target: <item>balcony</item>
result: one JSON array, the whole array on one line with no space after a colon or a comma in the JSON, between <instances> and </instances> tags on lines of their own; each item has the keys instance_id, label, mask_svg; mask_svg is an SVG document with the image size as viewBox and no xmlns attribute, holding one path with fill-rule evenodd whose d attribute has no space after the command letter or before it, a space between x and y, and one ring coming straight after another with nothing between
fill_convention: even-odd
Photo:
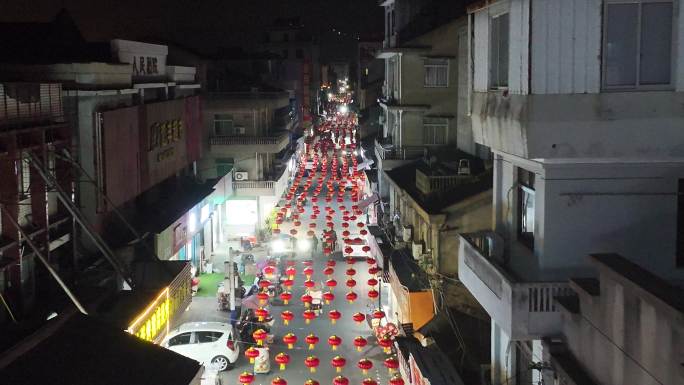
<instances>
[{"instance_id":1,"label":"balcony","mask_svg":"<svg viewBox=\"0 0 684 385\"><path fill-rule=\"evenodd\" d=\"M233 181L233 188L236 196L248 197L267 196L271 196L280 197L287 187L290 174L285 167L277 179L271 180L263 180Z\"/></svg>"},{"instance_id":2,"label":"balcony","mask_svg":"<svg viewBox=\"0 0 684 385\"><path fill-rule=\"evenodd\" d=\"M277 135L271 136L254 137L250 136L214 136L210 138L210 152L215 156L228 155L238 153L278 153L287 147L289 143L289 132L282 132Z\"/></svg>"},{"instance_id":3,"label":"balcony","mask_svg":"<svg viewBox=\"0 0 684 385\"><path fill-rule=\"evenodd\" d=\"M423 146L406 146L398 147L387 141L380 141L376 138L375 143L376 156L382 160L389 160L408 161L417 159L423 156L425 152Z\"/></svg>"},{"instance_id":4,"label":"balcony","mask_svg":"<svg viewBox=\"0 0 684 385\"><path fill-rule=\"evenodd\" d=\"M684 124L681 108L684 103L684 92L663 91L633 92L611 92L591 94L545 94L523 95L497 91L473 92L472 107L472 129L475 142L499 151L529 159L572 158L646 157L683 156L684 152L681 147L681 128Z\"/></svg>"},{"instance_id":5,"label":"balcony","mask_svg":"<svg viewBox=\"0 0 684 385\"><path fill-rule=\"evenodd\" d=\"M459 258L459 278L498 325L514 340L530 340L561 333L561 315L553 297L570 294L571 290L567 282L540 282L522 281L515 278L513 274L504 267L504 240L496 233L489 231L460 235Z\"/></svg>"}]
</instances>

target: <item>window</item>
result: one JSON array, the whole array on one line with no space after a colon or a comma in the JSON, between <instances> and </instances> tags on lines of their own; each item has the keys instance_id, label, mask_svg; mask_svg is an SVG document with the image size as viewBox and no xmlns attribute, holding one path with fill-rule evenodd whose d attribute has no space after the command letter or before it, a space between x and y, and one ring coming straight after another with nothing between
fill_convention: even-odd
<instances>
[{"instance_id":1,"label":"window","mask_svg":"<svg viewBox=\"0 0 684 385\"><path fill-rule=\"evenodd\" d=\"M219 340L223 334L224 333L212 331L200 331L195 333L196 335L196 339L197 343L210 343L215 342Z\"/></svg>"},{"instance_id":2,"label":"window","mask_svg":"<svg viewBox=\"0 0 684 385\"><path fill-rule=\"evenodd\" d=\"M168 341L168 346L170 346L185 345L190 343L191 335L190 331L186 333L183 333L176 336L172 338Z\"/></svg>"},{"instance_id":3,"label":"window","mask_svg":"<svg viewBox=\"0 0 684 385\"><path fill-rule=\"evenodd\" d=\"M533 250L534 246L535 209L535 192L534 188L535 180L535 174L518 167L518 193L519 197L518 206L518 216L517 237L520 242L529 248Z\"/></svg>"},{"instance_id":4,"label":"window","mask_svg":"<svg viewBox=\"0 0 684 385\"><path fill-rule=\"evenodd\" d=\"M677 222L676 245L676 267L684 267L684 179L678 179L677 212Z\"/></svg>"},{"instance_id":5,"label":"window","mask_svg":"<svg viewBox=\"0 0 684 385\"><path fill-rule=\"evenodd\" d=\"M509 15L506 13L491 18L490 25L490 55L489 62L490 88L500 88L508 86L509 47Z\"/></svg>"},{"instance_id":6,"label":"window","mask_svg":"<svg viewBox=\"0 0 684 385\"><path fill-rule=\"evenodd\" d=\"M304 55L303 50L304 49L298 48L296 50L296 58L301 59L303 59Z\"/></svg>"},{"instance_id":7,"label":"window","mask_svg":"<svg viewBox=\"0 0 684 385\"><path fill-rule=\"evenodd\" d=\"M214 129L215 135L220 136L227 136L234 135L234 123L232 114L214 114Z\"/></svg>"},{"instance_id":8,"label":"window","mask_svg":"<svg viewBox=\"0 0 684 385\"><path fill-rule=\"evenodd\" d=\"M424 84L425 87L448 87L448 59L425 59L424 62L425 75Z\"/></svg>"},{"instance_id":9,"label":"window","mask_svg":"<svg viewBox=\"0 0 684 385\"><path fill-rule=\"evenodd\" d=\"M214 161L216 162L216 166L217 176L221 177L229 173L233 168L234 163L234 159L232 158L218 158Z\"/></svg>"},{"instance_id":10,"label":"window","mask_svg":"<svg viewBox=\"0 0 684 385\"><path fill-rule=\"evenodd\" d=\"M672 0L633 0L629 2L611 0L606 4L604 24L604 43L603 56L604 88L637 88L641 87L671 85L671 75L672 27L673 8Z\"/></svg>"},{"instance_id":11,"label":"window","mask_svg":"<svg viewBox=\"0 0 684 385\"><path fill-rule=\"evenodd\" d=\"M442 145L446 144L447 140L446 139L447 135L448 121L446 118L433 118L427 117L423 119L423 144L430 145Z\"/></svg>"}]
</instances>

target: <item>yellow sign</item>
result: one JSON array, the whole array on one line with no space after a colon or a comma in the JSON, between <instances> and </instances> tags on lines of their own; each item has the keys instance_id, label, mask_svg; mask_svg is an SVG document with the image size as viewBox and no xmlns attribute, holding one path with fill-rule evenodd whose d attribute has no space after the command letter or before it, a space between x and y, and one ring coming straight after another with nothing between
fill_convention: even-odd
<instances>
[{"instance_id":1,"label":"yellow sign","mask_svg":"<svg viewBox=\"0 0 684 385\"><path fill-rule=\"evenodd\" d=\"M139 315L127 329L128 332L144 340L153 341L158 337L161 331L168 333L169 326L170 306L169 289L168 287L163 290L144 312Z\"/></svg>"},{"instance_id":2,"label":"yellow sign","mask_svg":"<svg viewBox=\"0 0 684 385\"><path fill-rule=\"evenodd\" d=\"M149 151L175 143L181 139L183 131L183 123L181 119L176 119L163 122L157 122L150 126L149 143Z\"/></svg>"}]
</instances>

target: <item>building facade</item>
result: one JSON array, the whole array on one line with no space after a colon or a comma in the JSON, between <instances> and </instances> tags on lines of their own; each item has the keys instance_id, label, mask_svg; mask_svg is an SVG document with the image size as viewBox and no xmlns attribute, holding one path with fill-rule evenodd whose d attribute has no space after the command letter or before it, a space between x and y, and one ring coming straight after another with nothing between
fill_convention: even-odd
<instances>
[{"instance_id":1,"label":"building facade","mask_svg":"<svg viewBox=\"0 0 684 385\"><path fill-rule=\"evenodd\" d=\"M494 231L461 235L458 276L492 318L492 384L523 383L540 375L533 369L536 358L544 355L542 339L560 334L563 328L562 315L552 298L570 293L569 277L591 275L591 266L583 255L612 251L669 281L682 279L680 199L681 179L684 172L680 147L683 118L672 103L683 98L684 51L676 43L684 30L678 1L652 2L513 0L475 3L469 9L469 29L473 40L470 54L472 91L466 103L471 115L474 141L491 149L494 155L493 202ZM640 46L631 45L628 35L642 41Z\"/></svg>"}]
</instances>

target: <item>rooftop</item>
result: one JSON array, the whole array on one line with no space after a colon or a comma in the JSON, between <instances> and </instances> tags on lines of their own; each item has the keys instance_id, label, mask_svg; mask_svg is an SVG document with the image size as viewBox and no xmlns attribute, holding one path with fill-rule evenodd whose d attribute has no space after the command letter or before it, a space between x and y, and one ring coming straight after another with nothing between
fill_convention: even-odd
<instances>
[{"instance_id":1,"label":"rooftop","mask_svg":"<svg viewBox=\"0 0 684 385\"><path fill-rule=\"evenodd\" d=\"M405 191L429 214L439 214L443 209L482 192L489 190L492 186L492 172L484 169L484 165L481 160L454 150L452 156L462 159L469 159L471 166L471 173L474 177L467 183L462 183L440 192L425 194L416 186L416 171L427 173L431 176L443 176L449 173L455 175L453 169L444 166L447 162L431 167L421 160L383 172L400 188Z\"/></svg>"},{"instance_id":2,"label":"rooftop","mask_svg":"<svg viewBox=\"0 0 684 385\"><path fill-rule=\"evenodd\" d=\"M427 273L420 267L406 249L395 249L390 256L392 266L397 275L400 282L405 287L411 292L415 292L428 290L431 288Z\"/></svg>"},{"instance_id":3,"label":"rooftop","mask_svg":"<svg viewBox=\"0 0 684 385\"><path fill-rule=\"evenodd\" d=\"M201 369L199 363L171 351L139 339L123 331L115 329L82 314L77 314L66 319L56 318L36 333L24 340L0 359L0 385L29 385L42 384L65 385L146 385L150 384L189 385Z\"/></svg>"}]
</instances>

